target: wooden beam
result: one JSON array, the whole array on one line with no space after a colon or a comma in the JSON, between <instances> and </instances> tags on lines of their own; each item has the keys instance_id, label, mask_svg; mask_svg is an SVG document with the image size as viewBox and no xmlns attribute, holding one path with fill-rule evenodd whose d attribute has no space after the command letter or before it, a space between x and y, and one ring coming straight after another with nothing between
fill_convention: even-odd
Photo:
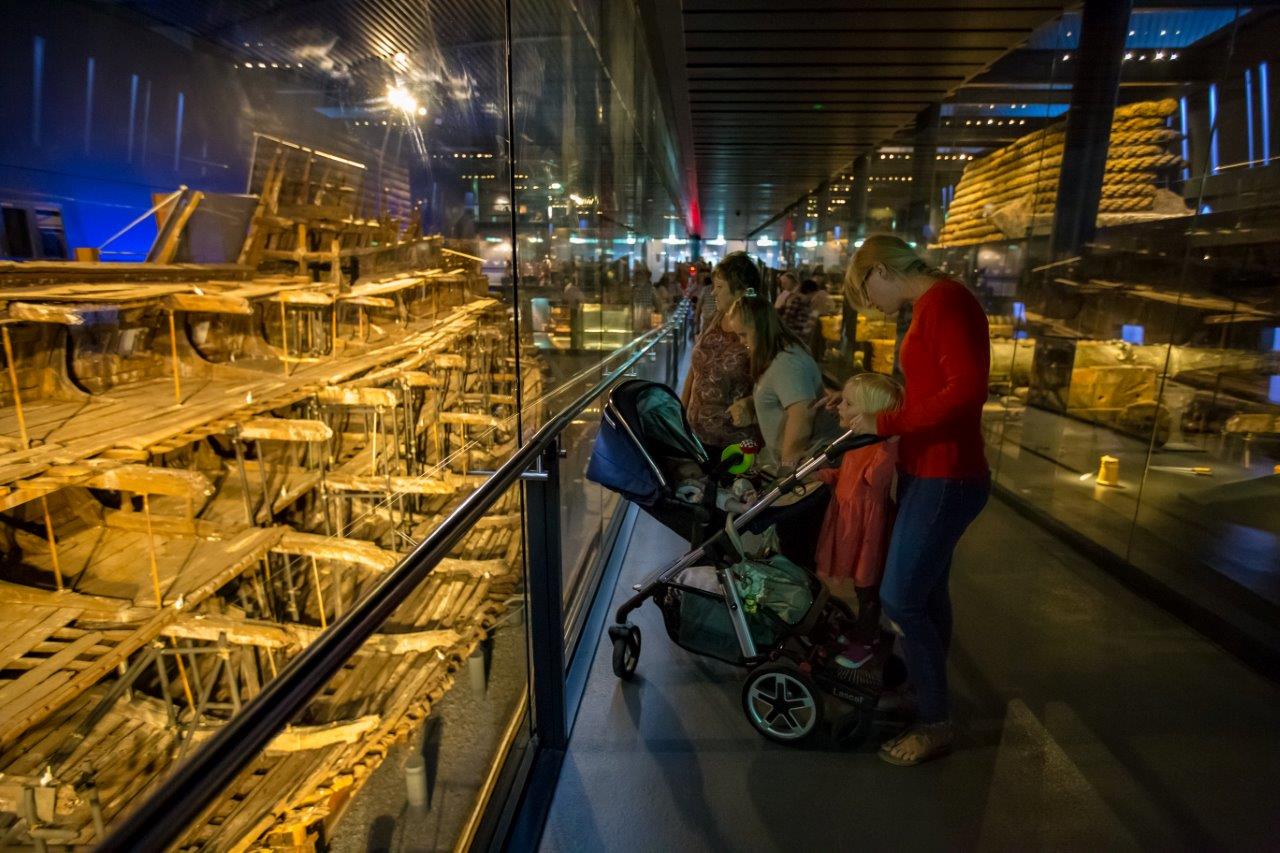
<instances>
[{"instance_id":1,"label":"wooden beam","mask_svg":"<svg viewBox=\"0 0 1280 853\"><path fill-rule=\"evenodd\" d=\"M162 628L161 635L172 638L216 642L225 634L228 644L278 649L299 647L304 641L296 632L285 626L270 622L221 615L183 613L174 622Z\"/></svg>"},{"instance_id":2,"label":"wooden beam","mask_svg":"<svg viewBox=\"0 0 1280 853\"><path fill-rule=\"evenodd\" d=\"M271 550L277 553L306 556L358 565L380 572L388 571L400 562L401 554L380 548L366 541L339 537L305 533L289 530Z\"/></svg>"},{"instance_id":3,"label":"wooden beam","mask_svg":"<svg viewBox=\"0 0 1280 853\"><path fill-rule=\"evenodd\" d=\"M310 726L290 726L270 741L264 750L269 753L292 753L321 748L334 745L355 743L362 735L377 728L381 722L381 717L377 715L366 715L350 721L328 723Z\"/></svg>"},{"instance_id":4,"label":"wooden beam","mask_svg":"<svg viewBox=\"0 0 1280 853\"><path fill-rule=\"evenodd\" d=\"M173 311L243 315L253 315L253 307L247 299L232 295L200 293L181 293L168 296L164 301L165 307Z\"/></svg>"},{"instance_id":5,"label":"wooden beam","mask_svg":"<svg viewBox=\"0 0 1280 853\"><path fill-rule=\"evenodd\" d=\"M214 494L213 485L204 474L193 470L137 465L126 465L105 471L86 481L85 485L94 488L141 494L157 494L185 498L205 497Z\"/></svg>"},{"instance_id":6,"label":"wooden beam","mask_svg":"<svg viewBox=\"0 0 1280 853\"><path fill-rule=\"evenodd\" d=\"M258 441L267 440L294 442L316 442L329 440L333 434L331 428L324 422L315 420L272 418L251 419L240 426L239 435L241 439Z\"/></svg>"},{"instance_id":7,"label":"wooden beam","mask_svg":"<svg viewBox=\"0 0 1280 853\"><path fill-rule=\"evenodd\" d=\"M399 403L399 397L395 391L389 389L346 386L329 386L319 389L316 393L317 398L321 404L376 408L393 408Z\"/></svg>"},{"instance_id":8,"label":"wooden beam","mask_svg":"<svg viewBox=\"0 0 1280 853\"><path fill-rule=\"evenodd\" d=\"M185 205L173 215L172 223L167 221L161 226L162 237L160 243L148 257L148 262L160 264L167 264L172 263L177 250L182 233L204 197L203 192L197 190L191 192Z\"/></svg>"},{"instance_id":9,"label":"wooden beam","mask_svg":"<svg viewBox=\"0 0 1280 853\"><path fill-rule=\"evenodd\" d=\"M37 323L46 323L70 326L80 326L85 324L83 313L87 306L73 306L15 302L11 302L8 306L8 316L14 319Z\"/></svg>"}]
</instances>

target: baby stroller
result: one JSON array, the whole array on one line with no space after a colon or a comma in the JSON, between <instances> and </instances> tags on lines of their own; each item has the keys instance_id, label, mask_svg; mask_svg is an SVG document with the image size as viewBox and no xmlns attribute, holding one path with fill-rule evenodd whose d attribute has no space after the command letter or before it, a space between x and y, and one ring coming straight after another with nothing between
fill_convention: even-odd
<instances>
[{"instance_id":1,"label":"baby stroller","mask_svg":"<svg viewBox=\"0 0 1280 853\"><path fill-rule=\"evenodd\" d=\"M821 580L781 555L752 555L742 535L767 523L774 506L823 465L834 463L844 452L880 441L877 437L845 433L774 485L739 516L716 511L714 497L690 504L673 494L672 467L699 463L710 478L705 493L713 495L727 465L713 465L689 428L680 402L666 385L633 379L616 387L607 400L587 476L637 503L654 518L682 535L687 529L692 550L633 588L636 594L621 605L609 630L614 674L626 680L634 673L642 646L639 628L627 620L630 613L652 598L661 611L671 641L696 654L710 656L749 669L742 691L742 708L747 719L762 736L779 743L798 743L813 734L829 716L837 742L861 742L876 721L875 709L883 689L901 681L905 668L891 653L892 642L880 641L873 660L854 670L835 663L855 619L849 606L830 594Z\"/></svg>"}]
</instances>

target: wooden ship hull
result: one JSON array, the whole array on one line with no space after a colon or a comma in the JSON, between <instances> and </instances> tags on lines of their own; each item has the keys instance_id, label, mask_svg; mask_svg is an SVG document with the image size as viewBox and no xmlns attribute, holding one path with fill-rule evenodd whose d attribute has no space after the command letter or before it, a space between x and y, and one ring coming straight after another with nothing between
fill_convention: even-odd
<instances>
[{"instance_id":1,"label":"wooden ship hull","mask_svg":"<svg viewBox=\"0 0 1280 853\"><path fill-rule=\"evenodd\" d=\"M53 263L0 265L0 324L6 373L0 398L0 514L4 561L0 587L0 833L4 847L91 847L130 805L163 785L167 771L254 696L297 653L371 588L484 477L470 472L500 463L516 444L517 399L537 400L541 375L534 355L519 362L508 309L490 297L475 260L435 239L404 233L392 223L363 223L321 205L287 204L284 154L264 168L259 203L237 265L174 264L185 192L163 214L153 258L146 264ZM466 539L308 708L235 783L179 845L183 849L231 850L314 845L316 825L344 803L397 740L421 722L519 589L520 520L514 491ZM351 283L342 273L354 257L366 271ZM524 411L523 429L537 427L536 405Z\"/></svg>"}]
</instances>

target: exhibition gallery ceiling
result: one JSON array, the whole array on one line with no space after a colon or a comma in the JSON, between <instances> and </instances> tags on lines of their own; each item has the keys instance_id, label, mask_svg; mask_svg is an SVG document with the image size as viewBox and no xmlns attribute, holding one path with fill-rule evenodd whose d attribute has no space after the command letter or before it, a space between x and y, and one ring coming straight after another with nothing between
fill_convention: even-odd
<instances>
[{"instance_id":1,"label":"exhibition gallery ceiling","mask_svg":"<svg viewBox=\"0 0 1280 853\"><path fill-rule=\"evenodd\" d=\"M913 124L916 115L929 104L938 102L1030 36L1034 30L1062 13L1063 4L1018 0L799 0L793 5L766 0L685 0L683 6L688 94L702 226L705 236L744 237L848 165L858 154Z\"/></svg>"}]
</instances>

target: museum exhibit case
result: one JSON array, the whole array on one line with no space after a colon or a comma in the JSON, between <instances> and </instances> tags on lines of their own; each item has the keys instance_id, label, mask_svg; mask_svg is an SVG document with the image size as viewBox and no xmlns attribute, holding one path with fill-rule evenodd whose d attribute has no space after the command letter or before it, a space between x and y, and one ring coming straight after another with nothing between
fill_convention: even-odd
<instances>
[{"instance_id":1,"label":"museum exhibit case","mask_svg":"<svg viewBox=\"0 0 1280 853\"><path fill-rule=\"evenodd\" d=\"M1270 125L1278 101L1270 77L1280 31L1280 15L1264 6L1135 3L1125 25L1095 21L1093 42L1082 41L1082 11L1065 12L956 92L790 211L797 262L845 263L866 233L893 232L915 243L939 268L972 286L988 310L991 332L991 396L983 419L996 489L1039 519L1122 566L1121 575L1205 627L1226 627L1225 641L1256 661L1280 653L1280 431L1280 285L1275 246L1280 147ZM895 345L906 325L853 305L858 310L857 333L845 348L844 369L893 370ZM1074 107L1073 90L1096 81L1114 69L1114 111ZM1093 195L1091 216L1081 213L1081 187ZM1071 121L1091 130L1087 139L1072 135Z\"/></svg>"},{"instance_id":2,"label":"museum exhibit case","mask_svg":"<svg viewBox=\"0 0 1280 853\"><path fill-rule=\"evenodd\" d=\"M662 323L643 288L651 247L682 245L667 129L632 6L568 0L337 4L5 1L0 97L8 131L0 142L0 322L5 372L0 398L0 596L0 835L7 850L96 846L129 808L164 788L170 771L215 735L335 622L351 611L543 424L617 366ZM491 507L432 573L179 840L191 849L360 849L380 843L378 812L361 794L424 785L418 828L449 846L474 838L500 766L533 738L522 489L517 485ZM582 601L593 593L618 508L581 479L595 417L574 424L560 487L565 524L567 625L580 631ZM667 378L667 343L632 368L636 374Z\"/></svg>"}]
</instances>

